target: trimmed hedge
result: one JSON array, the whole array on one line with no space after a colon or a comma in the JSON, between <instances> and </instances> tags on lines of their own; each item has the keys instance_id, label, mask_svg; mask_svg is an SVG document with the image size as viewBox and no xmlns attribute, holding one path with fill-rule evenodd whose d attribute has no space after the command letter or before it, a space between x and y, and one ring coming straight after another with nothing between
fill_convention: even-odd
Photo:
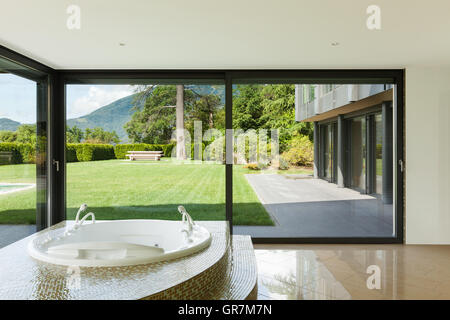
<instances>
[{"instance_id":1,"label":"trimmed hedge","mask_svg":"<svg viewBox=\"0 0 450 320\"><path fill-rule=\"evenodd\" d=\"M168 157L170 157L172 156L172 152L176 152L174 149L176 145L174 144L171 144L167 145L163 145L166 146L166 150L164 150L164 155ZM193 159L194 159L195 144L191 144L190 149L190 158ZM205 149L205 145L206 144L202 143L202 147L201 156L203 160L203 156Z\"/></svg>"},{"instance_id":2,"label":"trimmed hedge","mask_svg":"<svg viewBox=\"0 0 450 320\"><path fill-rule=\"evenodd\" d=\"M79 144L66 144L66 161L69 162L76 162L78 161L77 156L77 145Z\"/></svg>"},{"instance_id":3,"label":"trimmed hedge","mask_svg":"<svg viewBox=\"0 0 450 320\"><path fill-rule=\"evenodd\" d=\"M22 156L22 159L23 163L36 163L36 147L31 144L25 143L17 143L19 151Z\"/></svg>"},{"instance_id":4,"label":"trimmed hedge","mask_svg":"<svg viewBox=\"0 0 450 320\"><path fill-rule=\"evenodd\" d=\"M4 154L4 156L1 156L1 163L18 164L23 163L22 156L18 148L17 143L0 143L0 153ZM10 154L11 156L11 160L8 159Z\"/></svg>"},{"instance_id":5,"label":"trimmed hedge","mask_svg":"<svg viewBox=\"0 0 450 320\"><path fill-rule=\"evenodd\" d=\"M81 162L88 161L107 160L111 159L115 159L114 147L112 145L104 144L93 144L81 143L76 146L76 152L77 160Z\"/></svg>"},{"instance_id":6,"label":"trimmed hedge","mask_svg":"<svg viewBox=\"0 0 450 320\"><path fill-rule=\"evenodd\" d=\"M36 153L35 148L32 144L24 143L0 143L0 152L11 153L12 156L10 164L34 163L36 162ZM1 160L4 161L4 159Z\"/></svg>"},{"instance_id":7,"label":"trimmed hedge","mask_svg":"<svg viewBox=\"0 0 450 320\"><path fill-rule=\"evenodd\" d=\"M75 144L66 144L66 162L75 162L103 160L115 159L114 147L112 145L104 144L95 144L79 143Z\"/></svg>"},{"instance_id":8,"label":"trimmed hedge","mask_svg":"<svg viewBox=\"0 0 450 320\"><path fill-rule=\"evenodd\" d=\"M128 151L163 151L164 156L169 157L171 156L171 153L174 146L173 144L151 144L140 143L136 144L117 144L115 147L115 155L117 159L126 159L126 155Z\"/></svg>"}]
</instances>

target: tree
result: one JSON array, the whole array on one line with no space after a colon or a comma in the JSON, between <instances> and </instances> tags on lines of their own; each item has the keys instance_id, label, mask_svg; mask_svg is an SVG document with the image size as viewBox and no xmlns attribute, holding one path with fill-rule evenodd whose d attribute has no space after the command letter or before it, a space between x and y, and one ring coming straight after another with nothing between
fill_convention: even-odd
<instances>
[{"instance_id":1,"label":"tree","mask_svg":"<svg viewBox=\"0 0 450 320\"><path fill-rule=\"evenodd\" d=\"M207 124L206 129L210 129L214 128L218 129L222 129L224 122L224 109L219 96L215 94L209 94L200 96L195 102L193 108L192 115L193 119L198 121L202 121L202 123Z\"/></svg>"},{"instance_id":2,"label":"tree","mask_svg":"<svg viewBox=\"0 0 450 320\"><path fill-rule=\"evenodd\" d=\"M261 118L263 110L262 102L263 100L262 90L264 86L262 85L238 85L233 91L233 129L241 129L245 131L249 129L254 129L256 130L261 127Z\"/></svg>"},{"instance_id":3,"label":"tree","mask_svg":"<svg viewBox=\"0 0 450 320\"><path fill-rule=\"evenodd\" d=\"M295 121L295 85L287 85L281 84L277 85L238 85L233 92L233 128L246 130L253 129L257 130L261 128L269 130L278 128L279 132L280 151L283 152L288 148L289 143L293 136L299 134L308 136L311 141L313 138L313 129L310 123L304 123Z\"/></svg>"},{"instance_id":4,"label":"tree","mask_svg":"<svg viewBox=\"0 0 450 320\"><path fill-rule=\"evenodd\" d=\"M283 152L288 146L289 142L294 135L307 135L311 141L313 138L313 128L310 123L298 122L295 119L295 85L281 85L265 85L261 92L264 100L261 102L263 109L262 115L260 119L263 128L270 130L271 129L279 129L280 152Z\"/></svg>"},{"instance_id":5,"label":"tree","mask_svg":"<svg viewBox=\"0 0 450 320\"><path fill-rule=\"evenodd\" d=\"M87 128L84 135L85 137L84 143L110 144L116 144L120 142L120 140L116 132L115 131L109 132L100 127L97 127L93 129Z\"/></svg>"},{"instance_id":6,"label":"tree","mask_svg":"<svg viewBox=\"0 0 450 320\"><path fill-rule=\"evenodd\" d=\"M130 139L134 142L138 142L162 144L171 142L172 133L174 129L180 129L176 131L177 151L177 158L184 159L188 156L189 152L185 148L186 143L185 130L189 132L192 138L194 135L194 121L201 121L203 124L202 128L203 132L212 128L225 130L225 113L221 96L222 92L212 86L190 85L161 85L156 86L151 86L141 87L139 92L135 101L135 111L130 121L124 126Z\"/></svg>"},{"instance_id":7,"label":"tree","mask_svg":"<svg viewBox=\"0 0 450 320\"><path fill-rule=\"evenodd\" d=\"M84 136L84 134L82 130L76 126L72 126L74 127L69 127L67 128L66 137L67 143L79 143L83 140Z\"/></svg>"},{"instance_id":8,"label":"tree","mask_svg":"<svg viewBox=\"0 0 450 320\"><path fill-rule=\"evenodd\" d=\"M125 126L128 135L130 140L136 143L165 144L170 143L173 129L176 129L176 112L177 96L177 88L173 85L163 85L161 86L149 86L141 89L136 98L134 112L130 121ZM184 90L183 109L185 114L190 113L194 99L194 94L189 90Z\"/></svg>"},{"instance_id":9,"label":"tree","mask_svg":"<svg viewBox=\"0 0 450 320\"><path fill-rule=\"evenodd\" d=\"M19 126L16 132L17 132L17 137L16 142L21 143L27 143L36 144L36 125L35 125L24 124Z\"/></svg>"},{"instance_id":10,"label":"tree","mask_svg":"<svg viewBox=\"0 0 450 320\"><path fill-rule=\"evenodd\" d=\"M15 142L17 139L17 132L11 131L0 131L0 142Z\"/></svg>"}]
</instances>

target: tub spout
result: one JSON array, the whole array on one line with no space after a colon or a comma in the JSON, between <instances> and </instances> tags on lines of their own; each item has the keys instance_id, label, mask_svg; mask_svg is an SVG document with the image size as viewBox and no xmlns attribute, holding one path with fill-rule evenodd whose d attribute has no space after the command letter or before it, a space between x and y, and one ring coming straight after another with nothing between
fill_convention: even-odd
<instances>
[{"instance_id":1,"label":"tub spout","mask_svg":"<svg viewBox=\"0 0 450 320\"><path fill-rule=\"evenodd\" d=\"M185 226L185 229L182 230L182 232L186 232L186 234L189 238L191 236L193 229L193 225L194 227L195 223L192 218L183 206L179 205L178 208L179 213L182 215L182 221Z\"/></svg>"},{"instance_id":2,"label":"tub spout","mask_svg":"<svg viewBox=\"0 0 450 320\"><path fill-rule=\"evenodd\" d=\"M77 223L78 225L79 221L80 214L86 210L88 206L86 205L88 204L82 204L77 212L75 222L76 225Z\"/></svg>"}]
</instances>

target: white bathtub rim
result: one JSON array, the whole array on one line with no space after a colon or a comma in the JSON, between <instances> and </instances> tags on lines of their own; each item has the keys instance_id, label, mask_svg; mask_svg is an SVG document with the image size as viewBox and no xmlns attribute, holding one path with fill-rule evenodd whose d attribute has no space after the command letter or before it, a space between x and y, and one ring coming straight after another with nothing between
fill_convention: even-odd
<instances>
[{"instance_id":1,"label":"white bathtub rim","mask_svg":"<svg viewBox=\"0 0 450 320\"><path fill-rule=\"evenodd\" d=\"M91 267L119 267L140 265L167 261L192 255L205 249L210 246L212 239L210 232L205 228L201 226L198 226L202 232L206 232L209 236L207 240L192 247L177 251L170 251L160 256L141 258L130 258L111 260L104 259L100 260L86 259L74 259L60 258L43 253L36 248L34 241L51 233L51 234L62 232L71 228L70 224L64 227L51 230L35 236L28 242L27 249L28 254L33 258L39 261L55 265L66 266ZM129 219L125 220L99 220L95 223L106 223L133 222L131 221L140 222L144 221L148 222L152 221L157 222L180 223L180 221L155 219Z\"/></svg>"}]
</instances>

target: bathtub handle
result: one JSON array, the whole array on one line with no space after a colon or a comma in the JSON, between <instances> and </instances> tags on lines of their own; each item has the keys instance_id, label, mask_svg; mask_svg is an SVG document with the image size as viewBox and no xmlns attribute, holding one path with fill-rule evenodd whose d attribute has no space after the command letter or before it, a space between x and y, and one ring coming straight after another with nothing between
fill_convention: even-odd
<instances>
[{"instance_id":1,"label":"bathtub handle","mask_svg":"<svg viewBox=\"0 0 450 320\"><path fill-rule=\"evenodd\" d=\"M90 212L84 216L79 222L79 225L77 226L81 226L90 215L91 217L93 225L96 222L94 213L92 212Z\"/></svg>"}]
</instances>

